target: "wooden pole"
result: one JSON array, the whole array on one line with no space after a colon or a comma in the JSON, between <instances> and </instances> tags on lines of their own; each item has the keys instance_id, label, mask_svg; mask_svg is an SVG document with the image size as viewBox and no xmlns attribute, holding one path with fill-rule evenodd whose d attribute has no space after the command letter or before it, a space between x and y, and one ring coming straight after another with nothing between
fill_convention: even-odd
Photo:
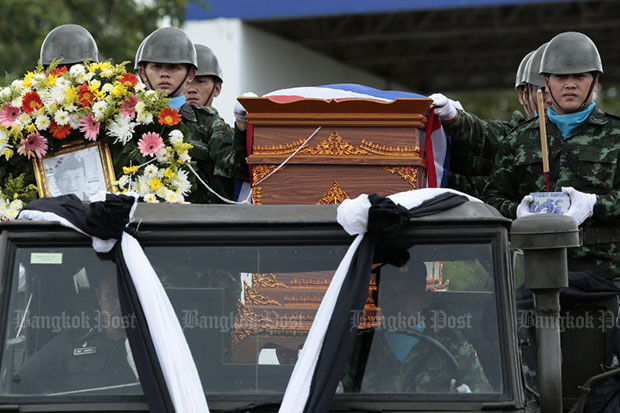
<instances>
[{"instance_id":1,"label":"wooden pole","mask_svg":"<svg viewBox=\"0 0 620 413\"><path fill-rule=\"evenodd\" d=\"M543 93L541 89L538 89L537 94L537 101L539 120L540 129L541 147L543 167L543 171L545 175L546 181L546 191L549 192L550 191L549 184L549 161L547 139L546 127L545 114L545 110L543 98Z\"/></svg>"}]
</instances>

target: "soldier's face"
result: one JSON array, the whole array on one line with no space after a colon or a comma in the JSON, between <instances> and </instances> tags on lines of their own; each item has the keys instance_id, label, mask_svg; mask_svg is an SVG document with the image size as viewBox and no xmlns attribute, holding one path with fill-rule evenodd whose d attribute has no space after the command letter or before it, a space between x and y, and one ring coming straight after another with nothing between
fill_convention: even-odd
<instances>
[{"instance_id":1,"label":"soldier's face","mask_svg":"<svg viewBox=\"0 0 620 413\"><path fill-rule=\"evenodd\" d=\"M194 69L190 69L184 64L178 64L156 63L150 62L144 67L140 67L139 72L141 77L148 87L147 76L150 81L153 88L161 93L170 94L182 85L182 83L191 81L194 79L195 71ZM183 92L180 88L171 98L178 96ZM190 70L186 80L185 77L188 72Z\"/></svg>"},{"instance_id":2,"label":"soldier's face","mask_svg":"<svg viewBox=\"0 0 620 413\"><path fill-rule=\"evenodd\" d=\"M207 106L213 105L212 104L213 99L219 95L221 91L221 82L215 82L213 76L196 76L191 82L187 82L183 88L183 93L184 93L188 103Z\"/></svg>"},{"instance_id":3,"label":"soldier's face","mask_svg":"<svg viewBox=\"0 0 620 413\"><path fill-rule=\"evenodd\" d=\"M557 102L552 103L554 111L560 114L571 113L578 110L580 106L588 94L591 85L594 80L592 92L585 104L591 104L593 93L597 90L598 78L595 79L591 73L581 73L577 74L560 75L552 74L546 77L545 81L548 88Z\"/></svg>"}]
</instances>

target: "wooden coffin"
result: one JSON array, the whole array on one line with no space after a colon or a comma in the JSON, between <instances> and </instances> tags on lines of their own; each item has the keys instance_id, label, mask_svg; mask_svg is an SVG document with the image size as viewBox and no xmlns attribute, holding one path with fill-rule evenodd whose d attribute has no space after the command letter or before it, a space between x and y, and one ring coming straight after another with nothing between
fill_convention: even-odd
<instances>
[{"instance_id":1,"label":"wooden coffin","mask_svg":"<svg viewBox=\"0 0 620 413\"><path fill-rule=\"evenodd\" d=\"M249 161L254 204L316 204L339 203L348 198L354 198L363 193L376 193L384 196L394 193L424 187L426 171L423 150L424 129L426 125L426 114L432 102L430 99L400 99L390 102L361 99L332 100L312 99L302 99L283 103L260 98L238 98L248 111L247 117L250 126L248 134L251 145ZM322 127L309 141L305 142L318 128ZM285 165L276 170L285 161Z\"/></svg>"}]
</instances>

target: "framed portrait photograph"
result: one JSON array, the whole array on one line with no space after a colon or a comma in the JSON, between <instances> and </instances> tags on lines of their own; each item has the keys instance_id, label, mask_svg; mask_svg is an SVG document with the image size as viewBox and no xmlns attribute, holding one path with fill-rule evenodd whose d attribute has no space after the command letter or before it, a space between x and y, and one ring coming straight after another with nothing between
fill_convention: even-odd
<instances>
[{"instance_id":1,"label":"framed portrait photograph","mask_svg":"<svg viewBox=\"0 0 620 413\"><path fill-rule=\"evenodd\" d=\"M89 142L80 141L66 144L54 153L40 159L34 158L35 176L40 197L45 197L74 194L82 200L87 200L93 195L100 191L113 192L115 182L113 166L108 146L100 142Z\"/></svg>"}]
</instances>

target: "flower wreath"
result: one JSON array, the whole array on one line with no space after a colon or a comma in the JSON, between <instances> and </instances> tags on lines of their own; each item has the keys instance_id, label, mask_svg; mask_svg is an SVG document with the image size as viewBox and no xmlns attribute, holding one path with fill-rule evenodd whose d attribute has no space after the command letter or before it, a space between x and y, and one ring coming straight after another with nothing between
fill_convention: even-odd
<instances>
[{"instance_id":1,"label":"flower wreath","mask_svg":"<svg viewBox=\"0 0 620 413\"><path fill-rule=\"evenodd\" d=\"M88 62L77 64L68 69L54 62L46 71L40 64L35 70L0 90L0 155L10 164L15 164L15 157L22 157L16 162L22 162L52 154L65 143L82 140L88 142L103 140L109 144L114 164L116 183L119 192L136 192L144 202L184 203L192 188L187 167L191 162L188 130L182 126L179 112L167 106L168 98L155 91L146 89L135 75L124 70L127 62L117 65L107 62Z\"/></svg>"}]
</instances>

